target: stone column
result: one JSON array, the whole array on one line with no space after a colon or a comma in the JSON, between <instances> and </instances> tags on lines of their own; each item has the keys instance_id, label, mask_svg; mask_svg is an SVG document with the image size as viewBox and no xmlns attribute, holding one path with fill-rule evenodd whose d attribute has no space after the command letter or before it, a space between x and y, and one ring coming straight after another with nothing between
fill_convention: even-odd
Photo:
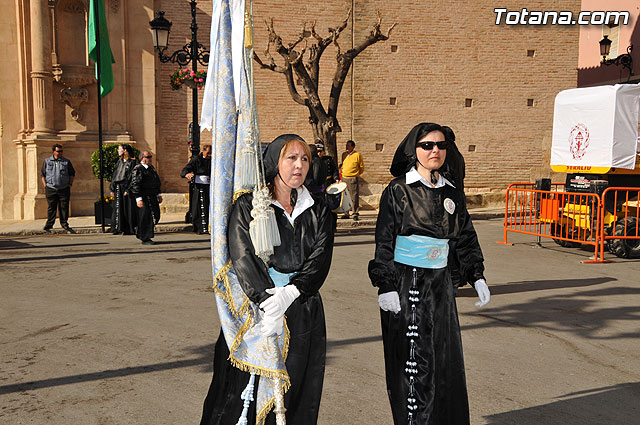
<instances>
[{"instance_id":1,"label":"stone column","mask_svg":"<svg viewBox=\"0 0 640 425\"><path fill-rule=\"evenodd\" d=\"M53 99L53 79L51 57L52 35L48 4L47 0L32 0L30 4L31 54L31 74L33 94L33 129L35 133L54 133Z\"/></svg>"}]
</instances>

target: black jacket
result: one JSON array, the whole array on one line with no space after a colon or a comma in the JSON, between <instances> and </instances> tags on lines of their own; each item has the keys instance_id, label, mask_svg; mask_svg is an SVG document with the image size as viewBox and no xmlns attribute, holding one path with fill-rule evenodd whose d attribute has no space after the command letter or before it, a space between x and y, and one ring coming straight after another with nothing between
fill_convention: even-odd
<instances>
[{"instance_id":1,"label":"black jacket","mask_svg":"<svg viewBox=\"0 0 640 425\"><path fill-rule=\"evenodd\" d=\"M290 283L295 285L303 298L316 295L328 275L332 257L333 239L332 223L328 209L322 199L314 197L314 205L307 209L296 218L293 227L280 208L274 207L282 245L276 247L268 265L281 273L297 273L290 278ZM251 300L258 304L270 296L264 291L275 286L268 273L268 268L255 254L249 231L253 195L249 193L238 198L231 212L228 230L228 242L231 259L239 281L244 291Z\"/></svg>"},{"instance_id":2,"label":"black jacket","mask_svg":"<svg viewBox=\"0 0 640 425\"><path fill-rule=\"evenodd\" d=\"M201 152L200 154L196 155L192 155L189 161L186 165L182 170L180 174L183 179L189 173L193 173L196 175L201 175L210 176L211 172L211 158L204 158Z\"/></svg>"},{"instance_id":3,"label":"black jacket","mask_svg":"<svg viewBox=\"0 0 640 425\"><path fill-rule=\"evenodd\" d=\"M369 275L373 285L379 287L381 293L395 290L397 277L394 262L395 241L397 236L421 235L441 239L449 239L451 243L455 243L456 254L460 260L460 271L464 281L473 282L484 277L483 255L467 208L464 193L448 185L438 188L428 188L419 181L410 184L406 184L406 176L400 176L392 181L384 191L381 198L375 236L376 242L375 258L369 263ZM454 201L455 209L451 215L444 209L444 201L448 198Z\"/></svg>"},{"instance_id":4,"label":"black jacket","mask_svg":"<svg viewBox=\"0 0 640 425\"><path fill-rule=\"evenodd\" d=\"M157 196L161 191L161 181L154 167L149 164L147 168L142 164L137 164L132 171L131 183L131 187L130 189L134 197L140 197L144 195Z\"/></svg>"},{"instance_id":5,"label":"black jacket","mask_svg":"<svg viewBox=\"0 0 640 425\"><path fill-rule=\"evenodd\" d=\"M136 161L133 159L126 160L119 159L117 163L111 180L110 187L110 192L115 192L116 186L117 184L121 184L124 186L124 190L126 191L130 190L131 178L133 169L136 165Z\"/></svg>"}]
</instances>

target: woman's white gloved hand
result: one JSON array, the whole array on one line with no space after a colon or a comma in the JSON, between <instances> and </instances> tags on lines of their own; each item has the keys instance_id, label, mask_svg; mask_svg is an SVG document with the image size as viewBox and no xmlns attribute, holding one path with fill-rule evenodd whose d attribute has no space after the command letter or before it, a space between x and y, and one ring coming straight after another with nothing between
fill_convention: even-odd
<instances>
[{"instance_id":1,"label":"woman's white gloved hand","mask_svg":"<svg viewBox=\"0 0 640 425\"><path fill-rule=\"evenodd\" d=\"M399 295L397 291L392 291L386 293L380 294L378 300L380 308L385 311L390 311L397 314L401 310L400 305Z\"/></svg>"},{"instance_id":2,"label":"woman's white gloved hand","mask_svg":"<svg viewBox=\"0 0 640 425\"><path fill-rule=\"evenodd\" d=\"M482 307L490 301L490 292L485 280L484 279L480 279L475 282L473 286L477 293L480 300L474 304L478 307Z\"/></svg>"},{"instance_id":3,"label":"woman's white gloved hand","mask_svg":"<svg viewBox=\"0 0 640 425\"><path fill-rule=\"evenodd\" d=\"M267 314L264 314L262 320L260 324L260 331L262 335L268 337L274 335L282 335L284 330L283 316L275 316Z\"/></svg>"},{"instance_id":4,"label":"woman's white gloved hand","mask_svg":"<svg viewBox=\"0 0 640 425\"><path fill-rule=\"evenodd\" d=\"M291 284L285 286L266 289L266 292L272 295L260 304L260 308L268 315L273 316L283 316L286 311L294 300L300 295L300 293L296 286Z\"/></svg>"}]
</instances>

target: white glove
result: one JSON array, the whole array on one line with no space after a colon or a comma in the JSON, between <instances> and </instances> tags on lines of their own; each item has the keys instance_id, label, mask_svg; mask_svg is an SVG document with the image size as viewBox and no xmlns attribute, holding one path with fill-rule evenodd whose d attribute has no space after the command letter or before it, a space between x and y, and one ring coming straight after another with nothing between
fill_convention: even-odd
<instances>
[{"instance_id":1,"label":"white glove","mask_svg":"<svg viewBox=\"0 0 640 425\"><path fill-rule=\"evenodd\" d=\"M484 279L480 279L475 282L473 286L477 293L480 300L474 304L478 307L482 307L490 301L490 292L485 280Z\"/></svg>"},{"instance_id":2,"label":"white glove","mask_svg":"<svg viewBox=\"0 0 640 425\"><path fill-rule=\"evenodd\" d=\"M284 331L283 316L276 316L264 314L262 320L260 324L260 331L263 336L268 337L274 335L282 335Z\"/></svg>"},{"instance_id":3,"label":"white glove","mask_svg":"<svg viewBox=\"0 0 640 425\"><path fill-rule=\"evenodd\" d=\"M399 295L397 291L393 291L381 294L380 293L378 301L380 308L384 311L390 311L394 313L399 313L401 309L400 304Z\"/></svg>"},{"instance_id":4,"label":"white glove","mask_svg":"<svg viewBox=\"0 0 640 425\"><path fill-rule=\"evenodd\" d=\"M278 316L282 317L291 304L300 294L299 290L293 285L290 284L285 286L266 289L266 292L273 295L260 304L260 308L268 315L273 316Z\"/></svg>"}]
</instances>

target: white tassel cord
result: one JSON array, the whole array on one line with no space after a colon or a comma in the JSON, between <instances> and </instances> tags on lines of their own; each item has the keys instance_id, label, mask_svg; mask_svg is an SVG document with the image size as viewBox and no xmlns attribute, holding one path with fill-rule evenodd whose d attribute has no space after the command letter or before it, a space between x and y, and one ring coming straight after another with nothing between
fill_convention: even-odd
<instances>
[{"instance_id":1,"label":"white tassel cord","mask_svg":"<svg viewBox=\"0 0 640 425\"><path fill-rule=\"evenodd\" d=\"M243 410L241 416L238 421L236 425L248 425L248 413L250 405L254 400L254 390L255 374L250 374L250 379L246 387L243 391L241 395L241 399L243 400Z\"/></svg>"}]
</instances>

